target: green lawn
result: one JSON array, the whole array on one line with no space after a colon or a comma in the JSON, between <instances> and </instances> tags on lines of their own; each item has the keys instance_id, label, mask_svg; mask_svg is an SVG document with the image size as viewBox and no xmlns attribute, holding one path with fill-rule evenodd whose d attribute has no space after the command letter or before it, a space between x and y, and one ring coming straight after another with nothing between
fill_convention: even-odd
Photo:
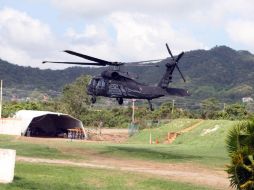
<instances>
[{"instance_id":1,"label":"green lawn","mask_svg":"<svg viewBox=\"0 0 254 190\"><path fill-rule=\"evenodd\" d=\"M194 129L177 137L177 139L171 144L149 144L150 130L144 130L131 138L124 144L100 143L88 143L84 141L54 140L47 139L45 140L38 140L4 135L0 135L0 148L9 148L17 150L17 156L23 156L45 158L75 160L92 160L94 156L111 157L128 160L132 159L168 163L177 162L181 163L186 162L201 164L211 168L218 168L223 171L226 165L229 161L225 147L225 138L229 129L237 123L237 121L213 120L206 120ZM15 170L15 179L13 183L8 185L0 185L0 189L48 189L121 189L171 189L207 189L186 184L161 179L147 175L111 170L85 168L81 168L68 166L58 166L43 164L32 164L17 162ZM178 131L196 123L200 120L179 119L151 130L153 137L158 138L160 142L166 137L168 132Z\"/></svg>"},{"instance_id":2,"label":"green lawn","mask_svg":"<svg viewBox=\"0 0 254 190\"><path fill-rule=\"evenodd\" d=\"M200 158L200 162L210 165L211 167L218 166L222 166L226 164L229 160L226 148L225 140L229 130L233 126L240 122L238 121L216 120L208 120L203 122L200 126L190 131L179 136L173 143L171 147L172 151L176 152L180 151L192 155L198 155Z\"/></svg>"},{"instance_id":3,"label":"green lawn","mask_svg":"<svg viewBox=\"0 0 254 190\"><path fill-rule=\"evenodd\" d=\"M57 148L57 143L53 146L52 146L49 144L47 144L47 140L42 144L40 144L32 142L28 142L17 139L14 136L0 135L0 148L16 149L16 154L22 156L33 157L50 158L54 158L59 159L64 157L64 158L68 159L75 158L70 154L64 154L58 149Z\"/></svg>"},{"instance_id":4,"label":"green lawn","mask_svg":"<svg viewBox=\"0 0 254 190\"><path fill-rule=\"evenodd\" d=\"M34 189L42 190L61 190L65 189L72 190L79 190L83 189L90 190L127 190L131 189L140 190L157 190L161 189L166 190L209 190L209 188L191 185L189 184L170 181L162 178L154 177L147 175L137 174L128 172L124 172L100 169L82 168L66 166L57 166L45 164L38 164L20 163L16 163L15 174L14 182L6 185L0 184L0 190L36 190Z\"/></svg>"},{"instance_id":5,"label":"green lawn","mask_svg":"<svg viewBox=\"0 0 254 190\"><path fill-rule=\"evenodd\" d=\"M225 146L225 139L227 135L228 130L240 121L214 120L206 120L194 129L177 137L175 141L171 144L157 144L149 145L149 139L150 131L148 130L141 131L140 133L130 139L128 142L135 143L141 142L144 144L111 145L107 145L107 150L109 154L114 155L124 155L125 157L145 159L148 160L154 160L166 162L194 162L204 164L210 167L218 167L223 168L229 161L229 160ZM160 127L156 129L152 129L151 132L153 137L157 137L161 141L166 138L168 132L178 131L182 129L192 125L198 122L200 120L193 120L186 119L182 120L176 120L166 125Z\"/></svg>"},{"instance_id":6,"label":"green lawn","mask_svg":"<svg viewBox=\"0 0 254 190\"><path fill-rule=\"evenodd\" d=\"M187 127L192 125L200 121L201 120L189 119L174 119L176 120L172 120L170 123L161 125L160 126L155 128L145 129L140 132L132 137L128 140L128 143L141 144L149 144L150 136L150 132L152 135L152 140L155 141L156 137L159 141L160 142L164 142L167 136L167 133L170 132L176 132Z\"/></svg>"},{"instance_id":7,"label":"green lawn","mask_svg":"<svg viewBox=\"0 0 254 190\"><path fill-rule=\"evenodd\" d=\"M86 160L93 159L94 155L120 158L125 159L135 159L169 163L172 162L191 162L206 165L210 167L218 167L222 169L229 161L225 147L225 138L229 129L238 122L234 121L218 120L206 120L194 129L177 137L177 139L171 144L149 144L149 130L144 130L130 139L127 143L123 144L97 143L89 143L77 141L71 142L67 140L46 140L41 143L39 142L28 141L9 136L0 135L0 148L11 148L17 150L17 155L33 157L79 160ZM152 130L152 135L158 137L159 139L166 138L168 131L178 131L194 124L199 120L179 119L160 127ZM205 130L210 130L210 133L205 134Z\"/></svg>"}]
</instances>

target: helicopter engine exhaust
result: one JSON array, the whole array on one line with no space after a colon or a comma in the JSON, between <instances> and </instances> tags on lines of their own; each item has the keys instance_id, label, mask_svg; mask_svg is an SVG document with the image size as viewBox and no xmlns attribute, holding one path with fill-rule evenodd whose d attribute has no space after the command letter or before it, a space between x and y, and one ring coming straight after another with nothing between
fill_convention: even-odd
<instances>
[{"instance_id":1,"label":"helicopter engine exhaust","mask_svg":"<svg viewBox=\"0 0 254 190\"><path fill-rule=\"evenodd\" d=\"M101 75L102 77L109 78L117 79L119 77L119 73L116 71L106 70L102 72Z\"/></svg>"}]
</instances>

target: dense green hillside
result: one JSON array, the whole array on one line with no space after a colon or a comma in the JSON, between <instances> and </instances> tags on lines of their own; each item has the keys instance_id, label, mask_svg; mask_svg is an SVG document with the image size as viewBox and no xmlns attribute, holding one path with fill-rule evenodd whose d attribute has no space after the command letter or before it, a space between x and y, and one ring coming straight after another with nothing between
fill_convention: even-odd
<instances>
[{"instance_id":1,"label":"dense green hillside","mask_svg":"<svg viewBox=\"0 0 254 190\"><path fill-rule=\"evenodd\" d=\"M208 51L201 50L197 51L190 52L183 60L184 65L183 70L187 75L190 80L190 88L195 96L200 97L206 97L213 96L219 98L225 97L224 98L237 100L244 96L250 96L254 94L253 90L254 68L254 56L248 52L242 51L236 51L232 49L222 46L224 47L216 47Z\"/></svg>"},{"instance_id":2,"label":"dense green hillside","mask_svg":"<svg viewBox=\"0 0 254 190\"><path fill-rule=\"evenodd\" d=\"M180 61L179 66L187 80L187 83L183 83L178 72L174 72L174 86L182 86L188 88L192 94L192 98L199 100L214 97L224 101L238 101L245 96L253 96L254 92L253 90L254 86L253 82L254 78L254 55L253 55L246 51L236 51L225 46L212 48L211 50L198 50L187 52ZM159 68L136 68L132 70L138 73L142 73L144 81L148 81L151 83L156 83L163 72L164 66L160 66Z\"/></svg>"},{"instance_id":3,"label":"dense green hillside","mask_svg":"<svg viewBox=\"0 0 254 190\"><path fill-rule=\"evenodd\" d=\"M214 97L224 101L238 101L245 96L253 96L254 94L253 90L254 86L253 82L254 78L254 55L253 55L246 51L236 51L225 46L221 46L210 49L212 50L198 50L186 52L179 65L187 80L187 84L182 82L177 71L175 73L173 86L181 86L189 89L192 95L192 99L201 100L210 97ZM71 82L80 75L85 74L94 75L99 73L103 68L74 67L63 70L41 70L37 68L25 67L14 65L0 59L0 75L4 82L6 88L13 88L25 90L32 90L36 89L41 90L51 90L60 91L65 84ZM128 71L130 71L139 74L139 81L147 83L156 84L164 71L165 67L163 61L159 67L141 67L127 66Z\"/></svg>"},{"instance_id":4,"label":"dense green hillside","mask_svg":"<svg viewBox=\"0 0 254 190\"><path fill-rule=\"evenodd\" d=\"M63 70L52 70L48 69L46 70L42 70L37 68L18 66L19 65L14 65L0 59L0 73L1 79L4 79L5 87L12 88L26 89L30 90L36 88L36 89L47 90L49 89L54 90L60 90L66 84L74 81L78 77L83 74L87 74L92 75L99 72L95 69L88 68L83 68L73 67Z\"/></svg>"}]
</instances>

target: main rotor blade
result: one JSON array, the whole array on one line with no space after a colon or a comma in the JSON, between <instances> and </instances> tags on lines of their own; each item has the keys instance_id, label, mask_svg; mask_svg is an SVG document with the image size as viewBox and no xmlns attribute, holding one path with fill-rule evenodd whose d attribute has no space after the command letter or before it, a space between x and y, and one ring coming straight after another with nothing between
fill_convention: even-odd
<instances>
[{"instance_id":1,"label":"main rotor blade","mask_svg":"<svg viewBox=\"0 0 254 190\"><path fill-rule=\"evenodd\" d=\"M182 53L178 55L177 59L175 61L176 68L177 68L181 76L185 83L186 81L183 75L178 66L178 62L184 54L184 52L182 52Z\"/></svg>"},{"instance_id":2,"label":"main rotor blade","mask_svg":"<svg viewBox=\"0 0 254 190\"><path fill-rule=\"evenodd\" d=\"M104 60L93 57L83 54L79 53L69 50L65 50L63 51L69 54L77 56L88 60L100 63L106 65L112 65L112 62L111 62Z\"/></svg>"},{"instance_id":3,"label":"main rotor blade","mask_svg":"<svg viewBox=\"0 0 254 190\"><path fill-rule=\"evenodd\" d=\"M128 64L124 66L126 67L161 67L157 64L153 64L149 63L151 64Z\"/></svg>"},{"instance_id":4,"label":"main rotor blade","mask_svg":"<svg viewBox=\"0 0 254 190\"><path fill-rule=\"evenodd\" d=\"M184 77L177 64L175 64L175 65L181 76L184 82L186 82L185 78Z\"/></svg>"},{"instance_id":5,"label":"main rotor blade","mask_svg":"<svg viewBox=\"0 0 254 190\"><path fill-rule=\"evenodd\" d=\"M153 60L148 60L142 61L130 62L126 62L124 63L131 64L137 64L142 63L140 64L144 63L148 63L146 64L150 63L157 62L164 60L165 59L155 59Z\"/></svg>"},{"instance_id":6,"label":"main rotor blade","mask_svg":"<svg viewBox=\"0 0 254 190\"><path fill-rule=\"evenodd\" d=\"M169 53L172 59L175 61L174 57L167 43L166 42L166 46Z\"/></svg>"},{"instance_id":7,"label":"main rotor blade","mask_svg":"<svg viewBox=\"0 0 254 190\"><path fill-rule=\"evenodd\" d=\"M182 53L178 55L177 59L175 60L178 64L178 62L184 54L184 52L182 52Z\"/></svg>"},{"instance_id":8,"label":"main rotor blade","mask_svg":"<svg viewBox=\"0 0 254 190\"><path fill-rule=\"evenodd\" d=\"M102 66L106 66L104 64L96 63L92 63L78 62L65 62L51 61L43 61L42 64L49 63L56 63L67 64L82 65L87 65Z\"/></svg>"}]
</instances>

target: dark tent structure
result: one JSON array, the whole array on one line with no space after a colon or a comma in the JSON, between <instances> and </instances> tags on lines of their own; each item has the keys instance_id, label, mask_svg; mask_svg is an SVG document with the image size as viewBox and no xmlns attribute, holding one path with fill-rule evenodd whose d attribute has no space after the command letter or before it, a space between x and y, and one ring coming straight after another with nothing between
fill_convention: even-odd
<instances>
[{"instance_id":1,"label":"dark tent structure","mask_svg":"<svg viewBox=\"0 0 254 190\"><path fill-rule=\"evenodd\" d=\"M60 113L43 111L25 110L21 110L16 113L15 118L21 119L22 120L22 124L21 131L23 135L36 137L67 137L68 131L68 130L73 129L79 129L81 132L85 133L83 125L81 121L69 115Z\"/></svg>"}]
</instances>

